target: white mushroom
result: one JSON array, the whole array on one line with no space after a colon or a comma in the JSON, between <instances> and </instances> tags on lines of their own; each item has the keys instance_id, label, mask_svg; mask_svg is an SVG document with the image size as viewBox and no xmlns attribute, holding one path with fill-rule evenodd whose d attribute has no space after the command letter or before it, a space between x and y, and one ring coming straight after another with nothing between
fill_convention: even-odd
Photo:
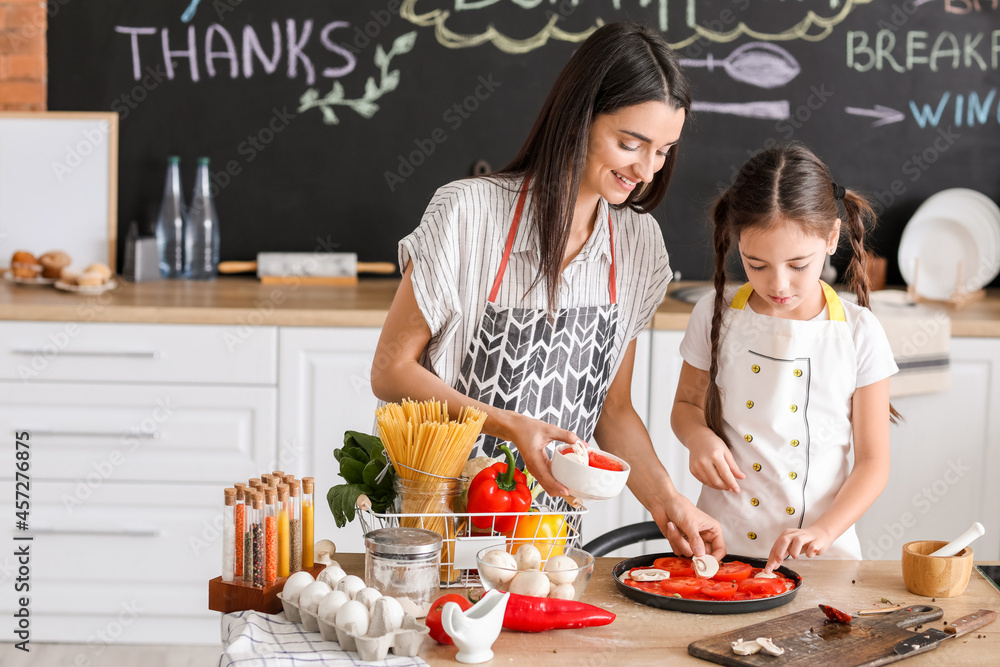
<instances>
[{"instance_id":1,"label":"white mushroom","mask_svg":"<svg viewBox=\"0 0 1000 667\"><path fill-rule=\"evenodd\" d=\"M779 576L772 572L766 572L762 571L754 575L754 578L767 579L775 579Z\"/></svg>"},{"instance_id":2,"label":"white mushroom","mask_svg":"<svg viewBox=\"0 0 1000 667\"><path fill-rule=\"evenodd\" d=\"M541 555L539 550L534 545L526 544L519 547L516 555L517 569L523 571L536 571L540 570L541 564Z\"/></svg>"},{"instance_id":3,"label":"white mushroom","mask_svg":"<svg viewBox=\"0 0 1000 667\"><path fill-rule=\"evenodd\" d=\"M499 584L503 584L509 582L514 576L518 567L517 560L509 553L503 549L495 549L488 552L481 558L482 563L494 566L496 567L483 566L483 573L490 581Z\"/></svg>"},{"instance_id":4,"label":"white mushroom","mask_svg":"<svg viewBox=\"0 0 1000 667\"><path fill-rule=\"evenodd\" d=\"M329 565L320 572L316 579L318 581L322 581L334 588L343 578L347 576L346 572L338 564L334 563Z\"/></svg>"},{"instance_id":5,"label":"white mushroom","mask_svg":"<svg viewBox=\"0 0 1000 667\"><path fill-rule=\"evenodd\" d=\"M785 651L783 648L779 647L772 642L770 638L759 637L754 641L767 653L773 656L781 656Z\"/></svg>"},{"instance_id":6,"label":"white mushroom","mask_svg":"<svg viewBox=\"0 0 1000 667\"><path fill-rule=\"evenodd\" d=\"M543 573L539 571L523 571L517 573L510 583L509 591L514 594L538 597L547 597L550 589L550 582L547 576Z\"/></svg>"},{"instance_id":7,"label":"white mushroom","mask_svg":"<svg viewBox=\"0 0 1000 667\"><path fill-rule=\"evenodd\" d=\"M377 589L368 587L359 591L354 595L354 599L365 604L369 611L371 612L375 603L383 595Z\"/></svg>"},{"instance_id":8,"label":"white mushroom","mask_svg":"<svg viewBox=\"0 0 1000 667\"><path fill-rule=\"evenodd\" d=\"M703 556L693 556L693 562L694 568L697 576L705 578L711 578L719 571L719 562L712 556L707 554Z\"/></svg>"},{"instance_id":9,"label":"white mushroom","mask_svg":"<svg viewBox=\"0 0 1000 667\"><path fill-rule=\"evenodd\" d=\"M666 580L670 578L670 573L667 571L659 569L649 569L647 570L634 570L629 575L634 581L645 581L649 582Z\"/></svg>"},{"instance_id":10,"label":"white mushroom","mask_svg":"<svg viewBox=\"0 0 1000 667\"><path fill-rule=\"evenodd\" d=\"M334 590L340 590L345 592L353 599L362 590L366 588L365 582L359 577L355 575L347 575L338 582Z\"/></svg>"},{"instance_id":11,"label":"white mushroom","mask_svg":"<svg viewBox=\"0 0 1000 667\"><path fill-rule=\"evenodd\" d=\"M544 570L554 585L571 584L575 579L578 573L579 566L570 556L558 555L549 558L544 567Z\"/></svg>"},{"instance_id":12,"label":"white mushroom","mask_svg":"<svg viewBox=\"0 0 1000 667\"><path fill-rule=\"evenodd\" d=\"M334 562L332 557L335 552L336 554L336 545L330 540L324 539L316 542L314 546L314 562L317 563L328 565Z\"/></svg>"},{"instance_id":13,"label":"white mushroom","mask_svg":"<svg viewBox=\"0 0 1000 667\"><path fill-rule=\"evenodd\" d=\"M574 586L570 583L551 586L548 597L569 600L574 599L576 591Z\"/></svg>"},{"instance_id":14,"label":"white mushroom","mask_svg":"<svg viewBox=\"0 0 1000 667\"><path fill-rule=\"evenodd\" d=\"M754 641L745 641L741 638L731 644L733 652L738 655L750 655L758 653L761 649L761 645Z\"/></svg>"}]
</instances>

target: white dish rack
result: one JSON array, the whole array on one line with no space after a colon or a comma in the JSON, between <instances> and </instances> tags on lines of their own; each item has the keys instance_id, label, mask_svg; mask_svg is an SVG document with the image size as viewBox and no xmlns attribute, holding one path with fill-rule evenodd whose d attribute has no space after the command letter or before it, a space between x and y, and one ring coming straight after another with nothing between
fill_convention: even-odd
<instances>
[{"instance_id":1,"label":"white dish rack","mask_svg":"<svg viewBox=\"0 0 1000 667\"><path fill-rule=\"evenodd\" d=\"M441 588L460 588L481 586L477 568L476 555L481 549L492 546L505 548L509 551L513 545L514 539L494 530L492 522L488 530L473 526L473 518L486 517L493 519L506 516L539 518L534 535L519 537L518 542L534 541L541 544L540 550L544 560L548 550L544 544L553 542L564 547L581 547L583 516L589 511L584 507L572 508L564 500L541 494L534 504L540 510L531 512L485 513L379 513L367 508L358 507L356 511L364 533L381 528L404 525L408 527L427 528L442 535L444 543L441 562L442 572L455 572L455 577L442 577ZM547 518L561 515L566 528L566 538L539 536L539 529L546 524ZM558 536L562 529L561 522L553 535ZM444 519L444 535L440 528Z\"/></svg>"}]
</instances>

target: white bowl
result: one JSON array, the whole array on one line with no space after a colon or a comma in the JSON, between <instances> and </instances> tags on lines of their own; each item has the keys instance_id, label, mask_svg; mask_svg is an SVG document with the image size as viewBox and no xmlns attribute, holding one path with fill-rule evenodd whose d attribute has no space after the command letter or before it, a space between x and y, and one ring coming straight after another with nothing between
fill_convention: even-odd
<instances>
[{"instance_id":1,"label":"white bowl","mask_svg":"<svg viewBox=\"0 0 1000 667\"><path fill-rule=\"evenodd\" d=\"M591 500L606 500L619 495L627 483L630 467L627 462L609 453L601 451L601 455L622 464L623 471L614 471L596 468L578 462L560 452L573 448L571 444L557 443L552 452L552 473L554 478L568 488L571 494L579 498Z\"/></svg>"}]
</instances>

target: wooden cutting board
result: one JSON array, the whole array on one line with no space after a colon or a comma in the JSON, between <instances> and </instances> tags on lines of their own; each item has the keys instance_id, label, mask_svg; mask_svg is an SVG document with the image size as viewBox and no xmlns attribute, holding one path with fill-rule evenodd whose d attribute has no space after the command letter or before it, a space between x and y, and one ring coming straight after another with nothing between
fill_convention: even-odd
<instances>
[{"instance_id":1,"label":"wooden cutting board","mask_svg":"<svg viewBox=\"0 0 1000 667\"><path fill-rule=\"evenodd\" d=\"M938 620L944 615L941 608L929 605L916 605L883 615L854 618L849 625L829 621L820 608L809 609L694 642L687 647L692 656L720 664L732 666L758 666L815 665L819 667L870 667L887 664L908 657L895 654L893 649L897 643L915 634L905 628ZM759 637L768 637L778 646L786 649L782 656L772 656L763 652L748 656L739 656L732 652L731 643L739 639L753 640Z\"/></svg>"}]
</instances>

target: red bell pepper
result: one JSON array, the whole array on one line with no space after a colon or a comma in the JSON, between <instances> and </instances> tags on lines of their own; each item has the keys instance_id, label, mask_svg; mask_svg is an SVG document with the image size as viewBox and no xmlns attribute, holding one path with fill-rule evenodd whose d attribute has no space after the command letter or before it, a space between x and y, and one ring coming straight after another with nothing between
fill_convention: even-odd
<instances>
[{"instance_id":1,"label":"red bell pepper","mask_svg":"<svg viewBox=\"0 0 1000 667\"><path fill-rule=\"evenodd\" d=\"M478 473L471 483L468 492L468 512L475 513L493 514L503 512L525 512L529 510L532 499L525 474L516 468L514 455L506 444L499 447L505 454L508 461L496 463ZM472 522L478 529L492 530L502 533L513 530L517 516L474 516Z\"/></svg>"},{"instance_id":2,"label":"red bell pepper","mask_svg":"<svg viewBox=\"0 0 1000 667\"><path fill-rule=\"evenodd\" d=\"M526 632L540 632L555 629L566 629L601 626L609 624L615 620L615 614L596 606L577 601L552 598L543 598L510 594L502 625L504 629Z\"/></svg>"}]
</instances>

